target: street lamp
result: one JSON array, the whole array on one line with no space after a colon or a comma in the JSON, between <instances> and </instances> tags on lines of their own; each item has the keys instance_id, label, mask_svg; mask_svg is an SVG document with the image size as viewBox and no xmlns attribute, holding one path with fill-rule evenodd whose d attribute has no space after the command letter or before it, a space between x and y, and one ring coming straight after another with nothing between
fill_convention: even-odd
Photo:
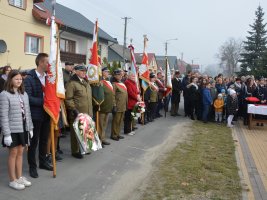
<instances>
[{"instance_id":1,"label":"street lamp","mask_svg":"<svg viewBox=\"0 0 267 200\"><path fill-rule=\"evenodd\" d=\"M167 53L168 43L170 41L178 40L178 38L173 38L175 39L170 39L166 40L165 45L165 54L167 57Z\"/></svg>"}]
</instances>

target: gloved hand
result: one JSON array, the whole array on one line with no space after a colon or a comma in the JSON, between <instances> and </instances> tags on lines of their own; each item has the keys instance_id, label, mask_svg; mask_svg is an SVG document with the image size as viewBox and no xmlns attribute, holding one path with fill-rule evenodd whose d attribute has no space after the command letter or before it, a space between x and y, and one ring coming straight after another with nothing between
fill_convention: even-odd
<instances>
[{"instance_id":1,"label":"gloved hand","mask_svg":"<svg viewBox=\"0 0 267 200\"><path fill-rule=\"evenodd\" d=\"M13 141L12 140L11 135L7 135L9 136L4 136L4 143L6 146L10 146Z\"/></svg>"},{"instance_id":2,"label":"gloved hand","mask_svg":"<svg viewBox=\"0 0 267 200\"><path fill-rule=\"evenodd\" d=\"M117 111L117 106L113 106L112 113L113 114L115 114Z\"/></svg>"},{"instance_id":3,"label":"gloved hand","mask_svg":"<svg viewBox=\"0 0 267 200\"><path fill-rule=\"evenodd\" d=\"M79 113L80 112L76 109L72 111L72 113L75 119L78 115Z\"/></svg>"},{"instance_id":4,"label":"gloved hand","mask_svg":"<svg viewBox=\"0 0 267 200\"><path fill-rule=\"evenodd\" d=\"M33 131L30 131L29 134L30 134L30 138L34 137L33 136Z\"/></svg>"}]
</instances>

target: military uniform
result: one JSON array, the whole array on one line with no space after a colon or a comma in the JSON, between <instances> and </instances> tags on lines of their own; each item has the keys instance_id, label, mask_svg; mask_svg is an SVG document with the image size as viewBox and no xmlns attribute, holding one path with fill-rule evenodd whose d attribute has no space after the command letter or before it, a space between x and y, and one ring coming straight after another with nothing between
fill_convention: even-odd
<instances>
[{"instance_id":1,"label":"military uniform","mask_svg":"<svg viewBox=\"0 0 267 200\"><path fill-rule=\"evenodd\" d=\"M147 89L150 90L149 95L148 111L149 115L148 117L149 119L147 120L152 121L155 119L156 115L156 110L158 102L158 88L155 83L151 83L154 84Z\"/></svg>"},{"instance_id":2,"label":"military uniform","mask_svg":"<svg viewBox=\"0 0 267 200\"><path fill-rule=\"evenodd\" d=\"M65 101L66 107L70 116L69 115L70 120L71 138L71 148L72 154L75 154L79 152L79 147L75 134L74 130L72 125L75 119L75 117L74 113L84 113L88 114L92 117L93 116L92 103L92 94L90 85L88 81L84 79L80 79L76 74L71 77L71 78L66 87L66 94Z\"/></svg>"},{"instance_id":3,"label":"military uniform","mask_svg":"<svg viewBox=\"0 0 267 200\"><path fill-rule=\"evenodd\" d=\"M120 134L121 129L125 112L127 108L127 104L128 96L127 89L124 83L115 81L114 83L113 81L113 86L115 94L115 105L117 109L113 116L112 123L111 138L114 139L123 138Z\"/></svg>"},{"instance_id":4,"label":"military uniform","mask_svg":"<svg viewBox=\"0 0 267 200\"><path fill-rule=\"evenodd\" d=\"M107 127L108 121L108 114L112 112L112 110L115 105L115 95L114 91L113 86L109 80L102 80L101 82L103 86L104 90L104 102L100 105L99 118L99 132L98 132L100 139L104 145L108 143L105 141L106 134L105 132Z\"/></svg>"}]
</instances>

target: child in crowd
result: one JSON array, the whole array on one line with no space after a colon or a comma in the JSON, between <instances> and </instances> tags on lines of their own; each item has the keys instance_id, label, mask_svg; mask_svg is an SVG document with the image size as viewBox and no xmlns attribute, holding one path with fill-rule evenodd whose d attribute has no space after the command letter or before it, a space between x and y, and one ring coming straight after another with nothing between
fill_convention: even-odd
<instances>
[{"instance_id":1,"label":"child in crowd","mask_svg":"<svg viewBox=\"0 0 267 200\"><path fill-rule=\"evenodd\" d=\"M230 90L229 97L228 95L227 102L227 111L228 115L227 122L227 127L231 128L233 127L232 122L232 121L234 117L234 116L238 110L238 101L236 93L234 90Z\"/></svg>"},{"instance_id":2,"label":"child in crowd","mask_svg":"<svg viewBox=\"0 0 267 200\"><path fill-rule=\"evenodd\" d=\"M216 100L214 101L215 115L215 122L221 123L222 121L222 116L224 107L224 103L223 96L222 94L218 94L218 96Z\"/></svg>"}]
</instances>

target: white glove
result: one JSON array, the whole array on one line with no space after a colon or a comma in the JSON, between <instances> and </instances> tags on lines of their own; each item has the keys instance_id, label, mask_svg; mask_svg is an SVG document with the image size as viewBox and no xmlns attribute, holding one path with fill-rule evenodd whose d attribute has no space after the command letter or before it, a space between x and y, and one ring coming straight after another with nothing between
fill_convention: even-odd
<instances>
[{"instance_id":1,"label":"white glove","mask_svg":"<svg viewBox=\"0 0 267 200\"><path fill-rule=\"evenodd\" d=\"M33 136L33 131L30 131L29 134L30 134L30 138L34 137Z\"/></svg>"},{"instance_id":2,"label":"white glove","mask_svg":"<svg viewBox=\"0 0 267 200\"><path fill-rule=\"evenodd\" d=\"M4 143L6 146L10 146L12 142L12 139L10 135L6 136L4 136Z\"/></svg>"}]
</instances>

